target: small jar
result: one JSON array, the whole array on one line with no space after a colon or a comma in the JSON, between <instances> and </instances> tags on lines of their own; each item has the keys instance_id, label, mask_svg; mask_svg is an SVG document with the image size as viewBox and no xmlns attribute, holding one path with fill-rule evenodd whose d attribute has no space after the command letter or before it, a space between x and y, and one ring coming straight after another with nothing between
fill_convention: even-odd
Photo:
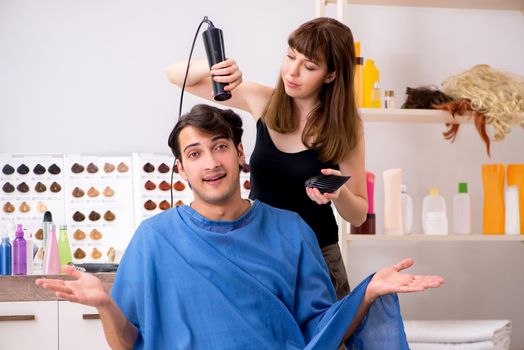
<instances>
[{"instance_id":1,"label":"small jar","mask_svg":"<svg viewBox=\"0 0 524 350\"><path fill-rule=\"evenodd\" d=\"M395 107L394 91L392 90L385 90L384 108L389 109L394 109Z\"/></svg>"}]
</instances>

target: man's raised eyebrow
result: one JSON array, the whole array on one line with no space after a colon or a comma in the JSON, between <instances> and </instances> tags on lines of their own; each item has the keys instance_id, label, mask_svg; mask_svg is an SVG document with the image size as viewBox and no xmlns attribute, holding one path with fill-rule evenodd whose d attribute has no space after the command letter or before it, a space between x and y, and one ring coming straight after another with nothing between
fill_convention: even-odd
<instances>
[{"instance_id":1,"label":"man's raised eyebrow","mask_svg":"<svg viewBox=\"0 0 524 350\"><path fill-rule=\"evenodd\" d=\"M194 143L193 143L186 146L183 150L184 153L188 148L200 145L200 143L198 142Z\"/></svg>"},{"instance_id":2,"label":"man's raised eyebrow","mask_svg":"<svg viewBox=\"0 0 524 350\"><path fill-rule=\"evenodd\" d=\"M211 141L214 142L221 139L229 139L225 136L221 135L217 135L212 137ZM185 152L188 148L198 146L201 144L199 142L195 142L195 143L190 144L185 147L184 146L183 152Z\"/></svg>"}]
</instances>

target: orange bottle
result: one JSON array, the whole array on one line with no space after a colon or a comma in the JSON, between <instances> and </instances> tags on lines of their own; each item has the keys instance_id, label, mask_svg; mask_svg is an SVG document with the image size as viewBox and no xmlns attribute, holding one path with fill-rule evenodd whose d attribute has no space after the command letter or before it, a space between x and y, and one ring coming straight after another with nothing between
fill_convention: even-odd
<instances>
[{"instance_id":1,"label":"orange bottle","mask_svg":"<svg viewBox=\"0 0 524 350\"><path fill-rule=\"evenodd\" d=\"M482 167L482 179L484 191L483 222L483 234L505 234L505 218L504 195L504 182L505 168L503 164L484 164Z\"/></svg>"},{"instance_id":2,"label":"orange bottle","mask_svg":"<svg viewBox=\"0 0 524 350\"><path fill-rule=\"evenodd\" d=\"M518 187L519 209L520 215L519 213L520 223L520 234L524 234L524 164L509 164L507 167L507 185L512 186L514 185Z\"/></svg>"}]
</instances>

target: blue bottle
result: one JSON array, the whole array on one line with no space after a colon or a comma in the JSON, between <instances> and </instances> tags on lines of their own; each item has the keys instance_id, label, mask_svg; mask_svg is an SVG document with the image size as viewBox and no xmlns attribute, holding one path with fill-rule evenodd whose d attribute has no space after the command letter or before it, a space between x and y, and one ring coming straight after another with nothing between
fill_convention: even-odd
<instances>
[{"instance_id":1,"label":"blue bottle","mask_svg":"<svg viewBox=\"0 0 524 350\"><path fill-rule=\"evenodd\" d=\"M12 262L11 251L11 245L9 241L9 237L7 234L2 238L2 242L0 244L0 275L11 275Z\"/></svg>"}]
</instances>

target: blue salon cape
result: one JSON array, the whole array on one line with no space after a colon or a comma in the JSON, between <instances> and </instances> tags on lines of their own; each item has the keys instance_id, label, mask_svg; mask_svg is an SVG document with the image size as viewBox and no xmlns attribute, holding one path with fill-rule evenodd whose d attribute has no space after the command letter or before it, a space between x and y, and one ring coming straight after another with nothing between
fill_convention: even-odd
<instances>
[{"instance_id":1,"label":"blue salon cape","mask_svg":"<svg viewBox=\"0 0 524 350\"><path fill-rule=\"evenodd\" d=\"M129 321L139 329L134 349L236 349L240 350L257 349L311 349L322 350L337 349L360 304L371 276L354 289L350 295L338 302L319 247L313 232L296 213L274 208L255 200L250 209L237 221L209 221L188 206L173 208L144 221L137 230L126 251L119 267L112 290L113 297ZM352 349L408 349L398 302L396 295L388 295L373 302L364 320L346 344Z\"/></svg>"}]
</instances>

